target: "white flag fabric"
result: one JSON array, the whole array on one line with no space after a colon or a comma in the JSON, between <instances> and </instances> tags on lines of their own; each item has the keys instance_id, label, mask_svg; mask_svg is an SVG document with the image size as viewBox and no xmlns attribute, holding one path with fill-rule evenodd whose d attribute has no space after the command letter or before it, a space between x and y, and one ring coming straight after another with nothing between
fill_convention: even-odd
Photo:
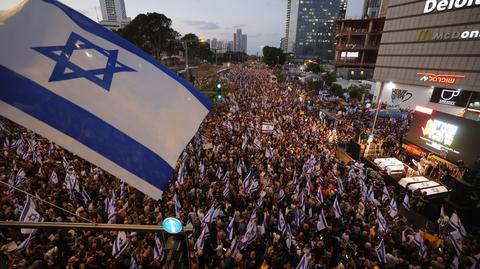
<instances>
[{"instance_id":1,"label":"white flag fabric","mask_svg":"<svg viewBox=\"0 0 480 269\"><path fill-rule=\"evenodd\" d=\"M163 246L161 242L157 236L158 235L155 235L155 239L154 254L154 260L158 260L162 261L164 257L165 254Z\"/></svg>"},{"instance_id":2,"label":"white flag fabric","mask_svg":"<svg viewBox=\"0 0 480 269\"><path fill-rule=\"evenodd\" d=\"M123 231L119 231L117 237L114 242L112 251L112 255L115 258L119 257L121 254L127 247L129 243L127 239L127 236L125 232Z\"/></svg>"},{"instance_id":3,"label":"white flag fabric","mask_svg":"<svg viewBox=\"0 0 480 269\"><path fill-rule=\"evenodd\" d=\"M317 224L317 231L320 231L327 228L328 226L324 213L323 209L320 210L319 218Z\"/></svg>"},{"instance_id":4,"label":"white flag fabric","mask_svg":"<svg viewBox=\"0 0 480 269\"><path fill-rule=\"evenodd\" d=\"M141 50L114 33L56 0L28 0L0 16L0 83L2 87L0 94L0 114L34 131L118 177L124 179L129 185L158 200L168 184L179 155L193 136L211 107L211 102L191 85Z\"/></svg>"},{"instance_id":5,"label":"white flag fabric","mask_svg":"<svg viewBox=\"0 0 480 269\"><path fill-rule=\"evenodd\" d=\"M36 211L34 205L31 200L31 196L27 196L26 202L20 217L19 221L22 222L42 222L44 221L42 216ZM24 234L28 234L32 233L36 229L21 229L21 233Z\"/></svg>"},{"instance_id":6,"label":"white flag fabric","mask_svg":"<svg viewBox=\"0 0 480 269\"><path fill-rule=\"evenodd\" d=\"M307 254L304 254L301 259L299 263L296 268L297 269L307 269L309 268L309 264Z\"/></svg>"},{"instance_id":7,"label":"white flag fabric","mask_svg":"<svg viewBox=\"0 0 480 269\"><path fill-rule=\"evenodd\" d=\"M333 207L336 219L337 218L341 218L342 214L342 213L338 200L338 195L333 204Z\"/></svg>"},{"instance_id":8,"label":"white flag fabric","mask_svg":"<svg viewBox=\"0 0 480 269\"><path fill-rule=\"evenodd\" d=\"M58 177L55 171L56 170L53 170L51 175L50 178L51 181L56 184L58 183Z\"/></svg>"}]
</instances>

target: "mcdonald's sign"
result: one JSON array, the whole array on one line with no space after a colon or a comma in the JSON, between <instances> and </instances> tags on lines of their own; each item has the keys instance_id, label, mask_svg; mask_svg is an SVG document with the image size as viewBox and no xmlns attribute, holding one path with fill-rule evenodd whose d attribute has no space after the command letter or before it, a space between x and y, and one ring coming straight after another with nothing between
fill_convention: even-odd
<instances>
[{"instance_id":1,"label":"mcdonald's sign","mask_svg":"<svg viewBox=\"0 0 480 269\"><path fill-rule=\"evenodd\" d=\"M427 41L431 40L432 36L432 34L430 30L426 29L427 30L423 30L419 31L418 35L417 36L417 41Z\"/></svg>"}]
</instances>

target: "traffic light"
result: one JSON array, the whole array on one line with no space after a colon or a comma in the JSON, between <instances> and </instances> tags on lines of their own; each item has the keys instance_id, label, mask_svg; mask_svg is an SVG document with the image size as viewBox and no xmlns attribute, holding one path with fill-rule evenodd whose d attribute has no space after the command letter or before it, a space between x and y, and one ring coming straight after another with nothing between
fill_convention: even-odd
<instances>
[{"instance_id":1,"label":"traffic light","mask_svg":"<svg viewBox=\"0 0 480 269\"><path fill-rule=\"evenodd\" d=\"M217 88L216 92L215 97L217 101L221 101L223 99L223 95L221 90L222 86L221 83L219 83L217 84Z\"/></svg>"}]
</instances>

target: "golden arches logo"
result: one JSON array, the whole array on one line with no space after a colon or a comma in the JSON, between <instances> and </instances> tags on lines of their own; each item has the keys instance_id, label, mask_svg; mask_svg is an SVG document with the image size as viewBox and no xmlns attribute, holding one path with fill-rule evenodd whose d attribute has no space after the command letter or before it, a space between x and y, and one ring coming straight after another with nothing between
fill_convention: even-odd
<instances>
[{"instance_id":1,"label":"golden arches logo","mask_svg":"<svg viewBox=\"0 0 480 269\"><path fill-rule=\"evenodd\" d=\"M431 40L432 36L432 34L430 30L422 30L418 33L417 37L417 41L427 41Z\"/></svg>"}]
</instances>

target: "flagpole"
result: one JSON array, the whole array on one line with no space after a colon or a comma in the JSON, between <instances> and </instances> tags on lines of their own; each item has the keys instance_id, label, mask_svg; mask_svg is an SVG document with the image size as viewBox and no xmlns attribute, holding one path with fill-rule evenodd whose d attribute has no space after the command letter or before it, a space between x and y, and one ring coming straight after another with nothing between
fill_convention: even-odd
<instances>
[{"instance_id":1,"label":"flagpole","mask_svg":"<svg viewBox=\"0 0 480 269\"><path fill-rule=\"evenodd\" d=\"M72 229L95 230L127 231L144 232L164 232L163 226L159 225L144 225L122 224L115 224L93 223L83 223L61 222L30 222L8 221L0 221L0 228L19 228L60 229ZM191 232L192 228L184 226L181 233Z\"/></svg>"},{"instance_id":2,"label":"flagpole","mask_svg":"<svg viewBox=\"0 0 480 269\"><path fill-rule=\"evenodd\" d=\"M18 191L30 196L35 199L39 200L40 202L45 203L56 208L61 210L76 217L77 217L82 220L87 222L92 223L92 221L81 216L73 212L54 204L34 195L31 194L12 185L6 182L0 180L0 184L1 183L10 187Z\"/></svg>"}]
</instances>

